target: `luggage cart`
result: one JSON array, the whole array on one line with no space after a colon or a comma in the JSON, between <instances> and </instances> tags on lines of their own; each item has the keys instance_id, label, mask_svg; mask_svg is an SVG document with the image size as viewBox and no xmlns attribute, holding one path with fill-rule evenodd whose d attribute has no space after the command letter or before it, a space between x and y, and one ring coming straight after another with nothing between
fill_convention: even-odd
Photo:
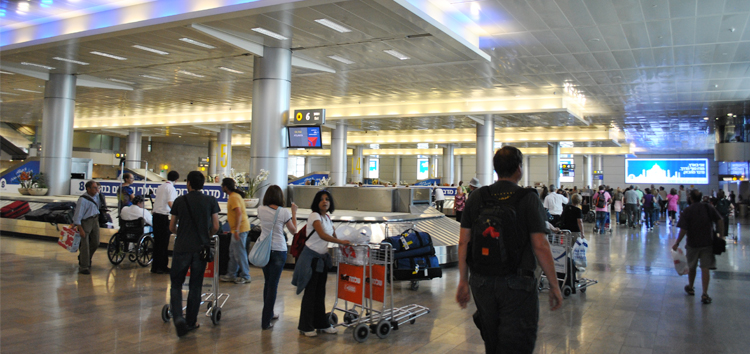
<instances>
[{"instance_id":1,"label":"luggage cart","mask_svg":"<svg viewBox=\"0 0 750 354\"><path fill-rule=\"evenodd\" d=\"M211 318L212 323L216 326L221 319L222 309L230 296L228 293L219 293L219 251L220 243L218 235L213 235L211 242L212 253L214 251L214 261L207 263L206 269L204 273L204 282L202 287L208 291L201 294L201 300L200 305L206 304L206 310L205 315ZM162 307L162 320L167 323L172 317L171 307L169 303ZM183 286L183 292L188 291L188 281ZM187 302L187 296L185 296L183 302ZM206 279L211 280L207 285ZM188 271L188 278L191 272ZM181 309L184 311L186 306Z\"/></svg>"},{"instance_id":2,"label":"luggage cart","mask_svg":"<svg viewBox=\"0 0 750 354\"><path fill-rule=\"evenodd\" d=\"M570 255L572 254L572 247L575 242L569 230L562 230L561 234L548 234L547 236L552 254L560 288L565 299L579 290L585 294L587 287L598 283L598 281L590 279L577 277L577 270ZM543 280L547 280L546 276L542 275L539 281L538 287L540 291L549 289L551 285L548 280L546 286Z\"/></svg>"},{"instance_id":3,"label":"luggage cart","mask_svg":"<svg viewBox=\"0 0 750 354\"><path fill-rule=\"evenodd\" d=\"M421 305L413 304L395 308L394 302L392 281L393 257L393 251L390 244L385 243L379 244L372 243L364 245L358 245L340 246L335 249L335 255L337 266L336 286L337 296L332 309L327 315L332 326L341 326L347 328L353 328L353 337L358 342L363 342L368 338L370 333L374 333L381 339L386 338L392 330L398 330L400 326L407 322L414 324L417 318L429 313L430 309ZM343 312L343 322L338 324L338 316L335 312ZM344 302L342 306L339 301Z\"/></svg>"},{"instance_id":4,"label":"luggage cart","mask_svg":"<svg viewBox=\"0 0 750 354\"><path fill-rule=\"evenodd\" d=\"M386 221L384 224L384 239L393 236L397 236L405 232L412 230L416 230L416 224L413 222L390 222ZM432 279L429 274L425 274L425 276L418 279L409 279L410 286L410 290L415 291L419 289L419 280L428 280ZM391 276L391 281L400 279L394 279ZM395 259L394 261L394 269L395 267ZM439 275L442 276L442 273Z\"/></svg>"}]
</instances>

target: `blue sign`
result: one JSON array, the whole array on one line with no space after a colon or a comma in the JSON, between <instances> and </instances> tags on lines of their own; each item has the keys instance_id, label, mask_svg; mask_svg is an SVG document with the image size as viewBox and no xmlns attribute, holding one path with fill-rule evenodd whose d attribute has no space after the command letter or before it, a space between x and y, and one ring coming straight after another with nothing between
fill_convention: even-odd
<instances>
[{"instance_id":1,"label":"blue sign","mask_svg":"<svg viewBox=\"0 0 750 354\"><path fill-rule=\"evenodd\" d=\"M313 175L306 176L296 180L291 181L287 184L292 185L305 185L306 181L310 180L312 185L319 185L320 180L323 178L329 179L329 175L327 174L311 174Z\"/></svg>"},{"instance_id":2,"label":"blue sign","mask_svg":"<svg viewBox=\"0 0 750 354\"><path fill-rule=\"evenodd\" d=\"M708 159L625 159L625 183L662 184L709 184L709 168Z\"/></svg>"},{"instance_id":3,"label":"blue sign","mask_svg":"<svg viewBox=\"0 0 750 354\"><path fill-rule=\"evenodd\" d=\"M28 161L22 165L12 170L4 172L1 177L1 178L5 179L6 183L9 184L20 185L20 181L19 176L24 172L29 172L36 176L40 171L40 161Z\"/></svg>"},{"instance_id":4,"label":"blue sign","mask_svg":"<svg viewBox=\"0 0 750 354\"><path fill-rule=\"evenodd\" d=\"M455 196L457 193L457 187L439 187L443 192L445 197L455 197Z\"/></svg>"},{"instance_id":5,"label":"blue sign","mask_svg":"<svg viewBox=\"0 0 750 354\"><path fill-rule=\"evenodd\" d=\"M436 179L428 179L420 181L417 182L412 185L416 186L428 186L439 185L441 181L440 177Z\"/></svg>"},{"instance_id":6,"label":"blue sign","mask_svg":"<svg viewBox=\"0 0 750 354\"><path fill-rule=\"evenodd\" d=\"M100 185L100 193L106 196L116 196L120 186L120 182L107 180L96 180ZM220 184L205 184L202 193L213 196L220 202L227 202L227 195L223 191ZM145 183L136 183L131 185L135 195L148 195L149 191L154 192L163 182L149 182ZM82 195L85 191L85 183L89 180L75 179L71 179L71 195ZM188 193L186 183L175 183L175 188L177 192L178 196L183 195Z\"/></svg>"}]
</instances>

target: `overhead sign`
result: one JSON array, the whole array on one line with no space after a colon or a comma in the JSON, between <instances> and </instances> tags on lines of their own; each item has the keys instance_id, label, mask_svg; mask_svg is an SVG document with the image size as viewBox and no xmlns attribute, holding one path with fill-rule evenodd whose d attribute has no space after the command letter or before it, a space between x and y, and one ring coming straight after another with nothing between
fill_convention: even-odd
<instances>
[{"instance_id":1,"label":"overhead sign","mask_svg":"<svg viewBox=\"0 0 750 354\"><path fill-rule=\"evenodd\" d=\"M603 178L604 172L601 170L594 170L593 173L593 179L596 180L603 180Z\"/></svg>"},{"instance_id":2,"label":"overhead sign","mask_svg":"<svg viewBox=\"0 0 750 354\"><path fill-rule=\"evenodd\" d=\"M198 167L209 167L209 157L199 157Z\"/></svg>"},{"instance_id":3,"label":"overhead sign","mask_svg":"<svg viewBox=\"0 0 750 354\"><path fill-rule=\"evenodd\" d=\"M320 126L325 124L325 109L310 109L308 110L295 110L293 118L290 124L293 125L305 125L309 126L311 125Z\"/></svg>"},{"instance_id":4,"label":"overhead sign","mask_svg":"<svg viewBox=\"0 0 750 354\"><path fill-rule=\"evenodd\" d=\"M670 184L709 184L709 166L708 159L625 159L625 183Z\"/></svg>"}]
</instances>

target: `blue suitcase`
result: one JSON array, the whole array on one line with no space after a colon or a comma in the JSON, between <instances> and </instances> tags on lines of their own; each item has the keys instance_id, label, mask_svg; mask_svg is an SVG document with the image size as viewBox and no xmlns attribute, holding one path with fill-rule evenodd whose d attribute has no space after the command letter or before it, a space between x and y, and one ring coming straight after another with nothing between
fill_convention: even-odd
<instances>
[{"instance_id":1,"label":"blue suitcase","mask_svg":"<svg viewBox=\"0 0 750 354\"><path fill-rule=\"evenodd\" d=\"M433 245L429 233L410 230L397 236L389 237L385 238L383 242L390 243L395 253L404 252Z\"/></svg>"}]
</instances>

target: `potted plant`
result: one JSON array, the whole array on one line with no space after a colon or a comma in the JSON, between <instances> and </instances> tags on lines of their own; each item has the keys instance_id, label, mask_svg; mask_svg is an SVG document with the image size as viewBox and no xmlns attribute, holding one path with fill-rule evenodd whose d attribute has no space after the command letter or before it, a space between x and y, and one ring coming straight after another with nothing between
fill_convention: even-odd
<instances>
[{"instance_id":1,"label":"potted plant","mask_svg":"<svg viewBox=\"0 0 750 354\"><path fill-rule=\"evenodd\" d=\"M28 190L31 195L40 196L46 195L48 192L48 187L46 177L42 172L32 177L32 187Z\"/></svg>"},{"instance_id":2,"label":"potted plant","mask_svg":"<svg viewBox=\"0 0 750 354\"><path fill-rule=\"evenodd\" d=\"M241 175L236 178L238 183L245 193L245 204L247 208L253 208L257 206L260 198L256 198L256 195L259 190L267 185L269 183L264 183L267 179L270 173L268 170L261 169L260 173L253 178L246 177Z\"/></svg>"},{"instance_id":3,"label":"potted plant","mask_svg":"<svg viewBox=\"0 0 750 354\"><path fill-rule=\"evenodd\" d=\"M33 172L27 171L22 171L18 176L20 187L18 188L18 192L23 195L29 195L29 189L32 187L33 183L32 179L33 177Z\"/></svg>"}]
</instances>

